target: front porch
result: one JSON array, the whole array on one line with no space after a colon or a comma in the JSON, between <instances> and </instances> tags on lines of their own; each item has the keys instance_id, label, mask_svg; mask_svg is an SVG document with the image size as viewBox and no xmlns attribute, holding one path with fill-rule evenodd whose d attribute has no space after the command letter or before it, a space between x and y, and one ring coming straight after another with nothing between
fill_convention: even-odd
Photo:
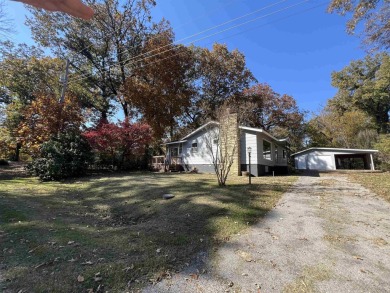
<instances>
[{"instance_id":1,"label":"front porch","mask_svg":"<svg viewBox=\"0 0 390 293\"><path fill-rule=\"evenodd\" d=\"M151 167L153 171L160 172L179 172L184 171L183 162L183 160L181 156L166 156L168 157L162 156L153 156L152 158Z\"/></svg>"}]
</instances>

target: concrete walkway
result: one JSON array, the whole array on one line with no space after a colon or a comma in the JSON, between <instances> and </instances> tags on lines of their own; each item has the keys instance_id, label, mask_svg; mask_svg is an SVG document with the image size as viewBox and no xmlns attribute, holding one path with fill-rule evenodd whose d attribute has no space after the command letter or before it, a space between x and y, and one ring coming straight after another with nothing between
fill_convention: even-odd
<instances>
[{"instance_id":1,"label":"concrete walkway","mask_svg":"<svg viewBox=\"0 0 390 293\"><path fill-rule=\"evenodd\" d=\"M219 249L212 258L201 253L197 260L184 271L151 287L146 288L143 292L239 292L361 292L390 292L390 204L386 202L358 184L349 182L346 177L338 175L326 175L319 177L301 177L290 191L285 194L275 209L262 221L242 235L234 238Z\"/></svg>"}]
</instances>

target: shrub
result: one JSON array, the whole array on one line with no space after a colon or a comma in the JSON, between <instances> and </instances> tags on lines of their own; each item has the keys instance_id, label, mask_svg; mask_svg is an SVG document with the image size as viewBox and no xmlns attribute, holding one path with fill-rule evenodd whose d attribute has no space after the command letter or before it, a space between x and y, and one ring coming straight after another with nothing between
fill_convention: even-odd
<instances>
[{"instance_id":1,"label":"shrub","mask_svg":"<svg viewBox=\"0 0 390 293\"><path fill-rule=\"evenodd\" d=\"M1 159L0 160L0 166L8 166L9 164L7 160Z\"/></svg>"},{"instance_id":2,"label":"shrub","mask_svg":"<svg viewBox=\"0 0 390 293\"><path fill-rule=\"evenodd\" d=\"M91 163L93 158L90 146L84 138L78 134L72 133L63 133L51 139L47 142L43 143L40 149L39 156L32 161L28 166L29 172L34 175L45 181L50 180L57 180L70 177L77 177L85 174L89 164Z\"/></svg>"},{"instance_id":3,"label":"shrub","mask_svg":"<svg viewBox=\"0 0 390 293\"><path fill-rule=\"evenodd\" d=\"M378 156L380 166L381 170L386 171L390 171L390 134L383 134L385 135L380 135L378 142L373 146L379 151Z\"/></svg>"}]
</instances>

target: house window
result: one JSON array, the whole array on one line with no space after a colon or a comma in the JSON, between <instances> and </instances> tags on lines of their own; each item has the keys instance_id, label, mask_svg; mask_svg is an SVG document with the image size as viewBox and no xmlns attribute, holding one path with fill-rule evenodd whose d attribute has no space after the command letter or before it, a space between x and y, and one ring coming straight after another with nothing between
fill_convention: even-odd
<instances>
[{"instance_id":1,"label":"house window","mask_svg":"<svg viewBox=\"0 0 390 293\"><path fill-rule=\"evenodd\" d=\"M287 158L286 157L286 150L283 150L283 159Z\"/></svg>"},{"instance_id":2,"label":"house window","mask_svg":"<svg viewBox=\"0 0 390 293\"><path fill-rule=\"evenodd\" d=\"M195 140L192 144L191 149L193 152L197 152L198 148L198 145L196 141Z\"/></svg>"},{"instance_id":3,"label":"house window","mask_svg":"<svg viewBox=\"0 0 390 293\"><path fill-rule=\"evenodd\" d=\"M263 140L263 158L265 159L272 160L271 153L271 143L265 140Z\"/></svg>"}]
</instances>

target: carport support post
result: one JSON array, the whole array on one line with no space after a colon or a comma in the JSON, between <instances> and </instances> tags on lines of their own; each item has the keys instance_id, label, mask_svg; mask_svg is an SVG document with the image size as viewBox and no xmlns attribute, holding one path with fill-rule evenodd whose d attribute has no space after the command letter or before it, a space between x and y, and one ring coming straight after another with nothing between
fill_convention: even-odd
<instances>
[{"instance_id":1,"label":"carport support post","mask_svg":"<svg viewBox=\"0 0 390 293\"><path fill-rule=\"evenodd\" d=\"M373 154L370 154L370 159L371 165L370 163L371 167L371 170L374 171L375 169L374 165Z\"/></svg>"}]
</instances>

